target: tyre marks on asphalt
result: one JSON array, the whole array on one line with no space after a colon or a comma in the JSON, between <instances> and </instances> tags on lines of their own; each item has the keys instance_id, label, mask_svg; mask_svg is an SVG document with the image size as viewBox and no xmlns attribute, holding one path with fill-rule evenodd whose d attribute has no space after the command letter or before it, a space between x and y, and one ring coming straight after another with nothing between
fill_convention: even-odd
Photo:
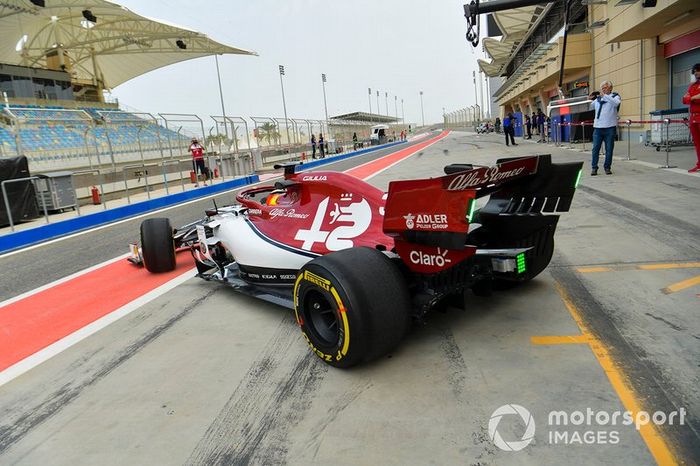
<instances>
[{"instance_id":1,"label":"tyre marks on asphalt","mask_svg":"<svg viewBox=\"0 0 700 466\"><path fill-rule=\"evenodd\" d=\"M327 403L327 407L322 416L315 418L312 427L308 430L303 432L302 436L297 436L295 440L301 440L301 442L295 442L290 445L292 447L289 453L290 462L301 464L319 464L318 456L319 451L324 441L326 429L339 420L348 407L355 403L362 394L373 386L373 382L361 377L354 377L348 380L348 385L343 388L342 392L335 396L330 403Z\"/></svg>"},{"instance_id":2,"label":"tyre marks on asphalt","mask_svg":"<svg viewBox=\"0 0 700 466\"><path fill-rule=\"evenodd\" d=\"M471 401L472 394L464 391L469 390L470 380L475 378L474 374L470 374L471 369L467 367L464 357L450 326L447 322L441 322L436 325L440 340L440 345L447 367L447 380L457 405L467 412L471 418L488 419L487 414L483 412L480 406L475 406ZM462 448L462 453L472 456L472 465L483 465L490 464L494 459L496 451L493 445L493 441L489 436L486 422L482 422L472 426L471 441L475 449ZM456 313L463 311L456 309L448 311ZM476 454L477 448L481 451Z\"/></svg>"},{"instance_id":3,"label":"tyre marks on asphalt","mask_svg":"<svg viewBox=\"0 0 700 466\"><path fill-rule=\"evenodd\" d=\"M463 391L467 383L467 374L468 370L461 351L456 342L452 330L443 323L439 330L441 335L440 346L448 366L447 379L450 387L456 399L459 403L468 403L468 399L464 397Z\"/></svg>"},{"instance_id":4,"label":"tyre marks on asphalt","mask_svg":"<svg viewBox=\"0 0 700 466\"><path fill-rule=\"evenodd\" d=\"M309 408L314 394L329 369L316 356L300 345L298 328L286 314L268 343L267 348L252 365L192 453L186 463L191 465L212 464L282 464L286 462L288 450L287 435L303 418Z\"/></svg>"},{"instance_id":5,"label":"tyre marks on asphalt","mask_svg":"<svg viewBox=\"0 0 700 466\"><path fill-rule=\"evenodd\" d=\"M198 297L182 307L180 311L163 322L149 330L98 367L82 378L78 378L72 373L65 374L69 381L49 393L38 403L31 399L21 406L14 406L19 414L9 416L3 407L5 414L0 425L0 455L6 451L15 443L19 441L35 428L56 414L80 396L84 390L94 385L102 380L112 372L166 332L195 309L201 306L221 288L213 288L204 295ZM100 350L90 355L84 355L71 366L77 369L82 363L90 362L91 357Z\"/></svg>"},{"instance_id":6,"label":"tyre marks on asphalt","mask_svg":"<svg viewBox=\"0 0 700 466\"><path fill-rule=\"evenodd\" d=\"M447 365L447 380L456 401L459 405L468 406L468 410L472 417L486 419L480 408L476 408L471 402L470 394L464 392L468 385L469 370L451 328L443 322L437 325L440 336L440 346ZM473 426L474 429L471 434L472 444L477 448L481 449L480 453L473 456L474 451L463 450L463 454L469 452L473 457L472 465L487 465L494 459L495 451L492 440L489 436L486 422L480 422ZM458 309L452 312L460 312Z\"/></svg>"},{"instance_id":7,"label":"tyre marks on asphalt","mask_svg":"<svg viewBox=\"0 0 700 466\"><path fill-rule=\"evenodd\" d=\"M578 189L587 194L587 198L597 203L596 209L601 208L609 216L618 219L627 225L637 230L642 234L653 238L661 243L671 246L688 258L700 258L697 238L700 238L700 228L696 225L668 214L653 210L648 207L585 185L580 185Z\"/></svg>"},{"instance_id":8,"label":"tyre marks on asphalt","mask_svg":"<svg viewBox=\"0 0 700 466\"><path fill-rule=\"evenodd\" d=\"M587 288L573 267L560 266L551 268L550 273L577 308L588 330L599 340L604 342L614 362L618 365L643 408L649 412L660 411L669 413L687 405L678 396L664 376L662 370L650 361L644 349L627 340L620 332L610 316L610 310L605 308ZM700 434L698 420L689 412L685 419L686 425L664 425L661 433L669 441L671 449L681 458L700 458Z\"/></svg>"}]
</instances>

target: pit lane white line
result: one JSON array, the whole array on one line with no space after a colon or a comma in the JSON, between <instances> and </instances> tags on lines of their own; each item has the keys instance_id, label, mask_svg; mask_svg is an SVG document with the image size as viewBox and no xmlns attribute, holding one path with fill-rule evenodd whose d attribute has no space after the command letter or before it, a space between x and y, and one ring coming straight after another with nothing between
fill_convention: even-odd
<instances>
[{"instance_id":1,"label":"pit lane white line","mask_svg":"<svg viewBox=\"0 0 700 466\"><path fill-rule=\"evenodd\" d=\"M0 309L6 306L58 285L100 268L127 258L131 254L127 253L114 258L84 269L62 278L54 281L42 286L26 292L14 297L1 302L0 303Z\"/></svg>"},{"instance_id":2,"label":"pit lane white line","mask_svg":"<svg viewBox=\"0 0 700 466\"><path fill-rule=\"evenodd\" d=\"M196 267L177 277L95 321L11 366L0 373L0 387L16 378L88 337L153 300L173 289L196 275ZM122 256L109 262L124 258Z\"/></svg>"},{"instance_id":3,"label":"pit lane white line","mask_svg":"<svg viewBox=\"0 0 700 466\"><path fill-rule=\"evenodd\" d=\"M406 157L395 162L391 164L386 167L379 170L364 178L363 181L367 181L372 178L393 167L398 164L405 161L411 157L422 151L443 140L445 138L441 138L423 147L419 152L415 152Z\"/></svg>"}]
</instances>

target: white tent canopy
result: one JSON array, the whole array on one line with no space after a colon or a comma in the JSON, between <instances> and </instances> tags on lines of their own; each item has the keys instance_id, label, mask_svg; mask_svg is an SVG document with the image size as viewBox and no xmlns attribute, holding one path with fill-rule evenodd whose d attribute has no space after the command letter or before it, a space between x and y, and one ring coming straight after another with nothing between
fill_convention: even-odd
<instances>
[{"instance_id":1,"label":"white tent canopy","mask_svg":"<svg viewBox=\"0 0 700 466\"><path fill-rule=\"evenodd\" d=\"M189 29L141 16L120 5L104 0L45 0L45 7L38 6L28 0L1 0L0 8L0 63L45 68L50 68L46 55L52 55L63 64L75 80L99 83L105 88L113 88L133 78L153 70L182 61L215 54L258 55L254 52L228 46L214 41L204 34ZM94 22L86 20L86 9L88 18L95 18Z\"/></svg>"},{"instance_id":2,"label":"white tent canopy","mask_svg":"<svg viewBox=\"0 0 700 466\"><path fill-rule=\"evenodd\" d=\"M494 19L503 35L499 40L491 38L485 38L483 42L485 51L492 59L489 63L480 59L479 66L490 77L503 75L508 65L517 51L539 22L551 8L551 4L546 6L538 5L516 8L510 10L494 13Z\"/></svg>"}]
</instances>

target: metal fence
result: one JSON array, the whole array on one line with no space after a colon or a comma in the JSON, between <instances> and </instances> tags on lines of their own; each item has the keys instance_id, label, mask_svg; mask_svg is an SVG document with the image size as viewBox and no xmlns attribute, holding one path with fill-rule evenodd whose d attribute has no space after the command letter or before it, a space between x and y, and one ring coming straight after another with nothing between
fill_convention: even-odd
<instances>
[{"instance_id":1,"label":"metal fence","mask_svg":"<svg viewBox=\"0 0 700 466\"><path fill-rule=\"evenodd\" d=\"M69 109L22 106L6 106L0 113L0 157L27 156L31 175L56 171L71 171L76 200L76 215L81 215L80 206L90 202L93 195L98 196L103 209L116 198L125 198L129 204L135 196L149 198L154 190L164 189L166 194L185 189L196 181L189 149L193 136L205 147L205 159L211 174L221 180L247 175L257 170L281 161L310 159L312 154L311 134L318 140L323 133L325 154L331 155L370 145L371 122L347 120L325 120L268 116L255 117L161 113L157 114L104 108ZM396 140L407 125L391 123L387 136L387 141ZM3 196L3 204L11 203L12 199Z\"/></svg>"},{"instance_id":2,"label":"metal fence","mask_svg":"<svg viewBox=\"0 0 700 466\"><path fill-rule=\"evenodd\" d=\"M462 108L443 114L443 121L444 127L448 129L463 128L471 128L476 129L484 120L479 104Z\"/></svg>"},{"instance_id":3,"label":"metal fence","mask_svg":"<svg viewBox=\"0 0 700 466\"><path fill-rule=\"evenodd\" d=\"M27 155L31 171L98 169L119 172L121 165L171 160L188 157L191 140L194 136L205 145L207 154L221 159L245 157L264 163L268 152L288 155L291 159L311 150L311 134L318 140L321 134L332 152L346 151L354 146L369 144L371 122L343 120L321 120L301 118L283 118L272 116L255 116L249 117L212 115L204 117L195 114L165 113L154 114L105 108L59 109L9 106L3 109L0 125L0 157ZM393 124L389 132L399 134L407 125ZM46 128L56 128L55 140L51 140L52 131Z\"/></svg>"}]
</instances>

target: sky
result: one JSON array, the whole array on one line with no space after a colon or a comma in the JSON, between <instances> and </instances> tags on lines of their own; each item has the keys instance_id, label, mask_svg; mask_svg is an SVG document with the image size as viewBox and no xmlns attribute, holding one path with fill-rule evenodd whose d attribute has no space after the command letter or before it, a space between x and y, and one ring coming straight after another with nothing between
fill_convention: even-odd
<instances>
[{"instance_id":1,"label":"sky","mask_svg":"<svg viewBox=\"0 0 700 466\"><path fill-rule=\"evenodd\" d=\"M472 71L477 69L476 59L481 56L481 47L474 51L465 38L466 24L462 8L463 0L253 0L215 0L195 2L187 0L116 0L136 13L199 31L224 44L257 52L260 56L224 55L219 58L226 115L283 117L283 111L278 65L285 65L284 85L288 117L294 118L324 119L324 110L321 74L327 74L326 92L329 116L358 111L369 111L368 88L372 89L372 112L377 112L376 90L380 90L380 113L386 114L385 92L389 93L389 114L395 116L394 96L398 96L398 114L400 118L403 98L406 121L421 123L420 91L424 91L423 100L426 123L442 121L443 106L447 112L474 104L475 100ZM138 110L154 113L195 113L201 116L222 114L214 57L204 57L183 62L150 72L116 87L111 94L123 104Z\"/></svg>"}]
</instances>

